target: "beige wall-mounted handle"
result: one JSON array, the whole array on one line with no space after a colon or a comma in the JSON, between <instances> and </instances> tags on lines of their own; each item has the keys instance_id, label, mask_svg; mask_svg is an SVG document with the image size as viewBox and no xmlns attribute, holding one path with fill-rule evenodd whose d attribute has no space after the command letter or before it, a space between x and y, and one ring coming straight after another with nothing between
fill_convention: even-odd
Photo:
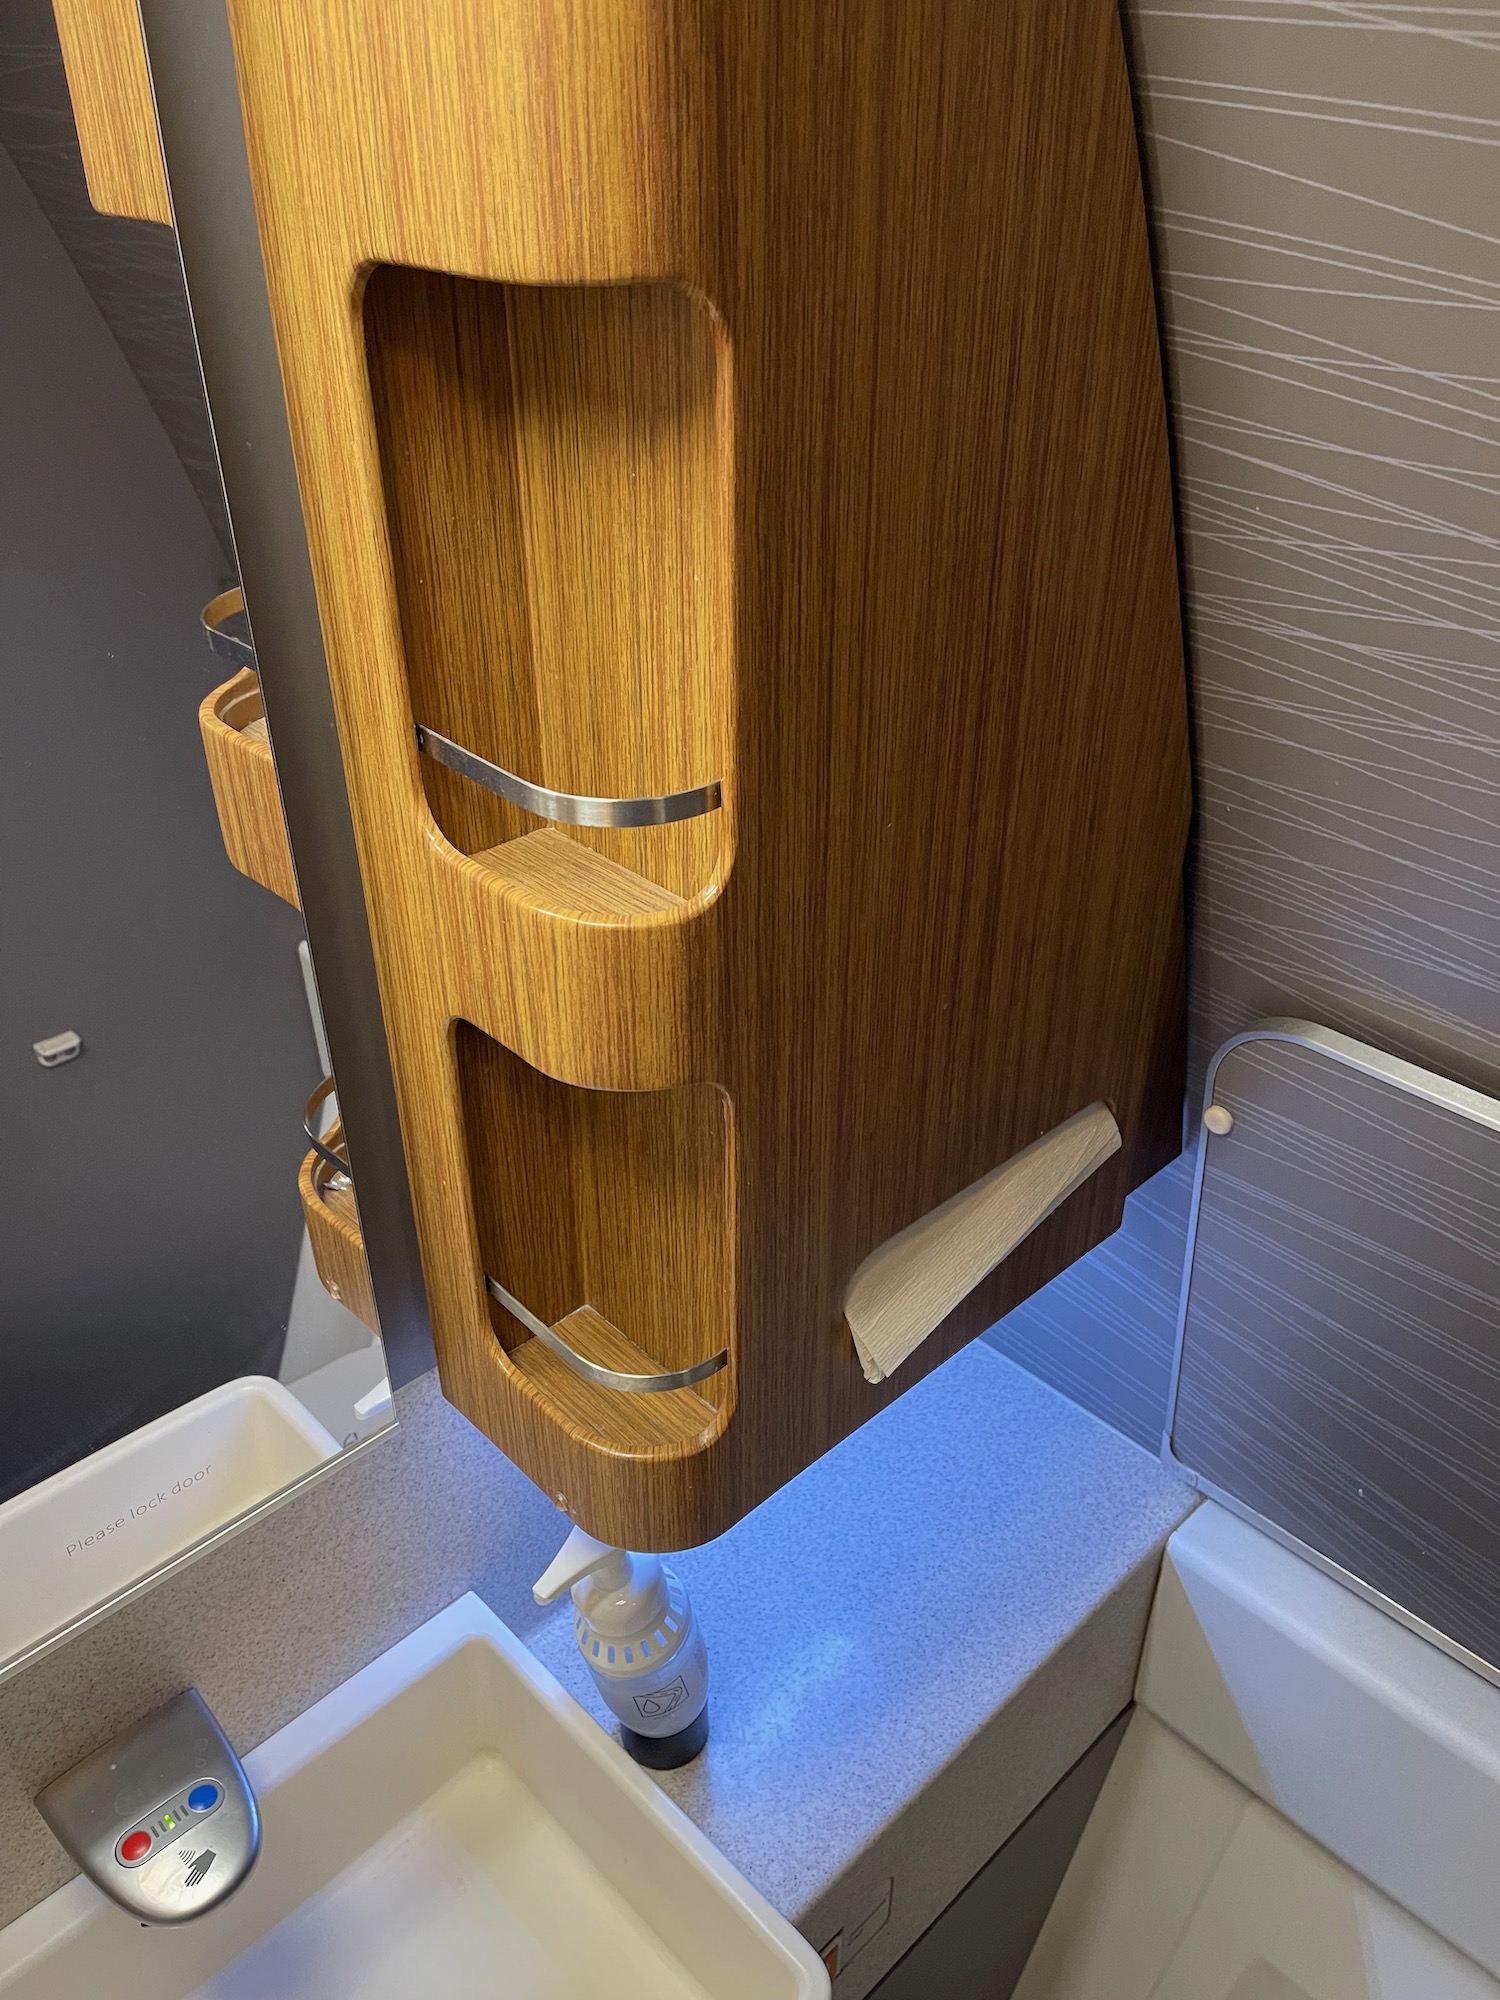
<instances>
[{"instance_id":1,"label":"beige wall-mounted handle","mask_svg":"<svg viewBox=\"0 0 1500 2000\"><path fill-rule=\"evenodd\" d=\"M1121 1148L1121 1134L1108 1108L1100 1101L1081 1111L879 1247L858 1267L845 1295L844 1312L867 1380L877 1383L892 1373L975 1287L1102 1164Z\"/></svg>"}]
</instances>

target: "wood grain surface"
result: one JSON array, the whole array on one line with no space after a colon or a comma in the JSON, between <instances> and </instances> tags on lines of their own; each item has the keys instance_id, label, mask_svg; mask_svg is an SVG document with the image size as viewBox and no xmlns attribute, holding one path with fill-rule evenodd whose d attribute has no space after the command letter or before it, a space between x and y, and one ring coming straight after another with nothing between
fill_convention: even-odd
<instances>
[{"instance_id":1,"label":"wood grain surface","mask_svg":"<svg viewBox=\"0 0 1500 2000\"><path fill-rule=\"evenodd\" d=\"M145 51L134 0L53 0L53 8L90 199L96 209L108 214L170 224L172 217Z\"/></svg>"},{"instance_id":2,"label":"wood grain surface","mask_svg":"<svg viewBox=\"0 0 1500 2000\"><path fill-rule=\"evenodd\" d=\"M318 1153L306 1153L298 1177L298 1189L315 1266L324 1288L378 1336L380 1327L354 1190L328 1185L335 1171ZM323 1140L335 1152L343 1149L342 1127L336 1119Z\"/></svg>"},{"instance_id":3,"label":"wood grain surface","mask_svg":"<svg viewBox=\"0 0 1500 2000\"><path fill-rule=\"evenodd\" d=\"M608 1540L669 1549L713 1536L1117 1225L1125 1192L1178 1150L1182 1085L1181 866L1189 809L1184 680L1160 359L1121 30L1112 1L852 0L229 0L257 204L445 1392L583 1525ZM894 1382L866 1383L841 1308L850 1277L876 1247L1093 1103L1108 1105L1124 1145L947 1316ZM418 721L549 788L630 794L722 781L723 809L678 826L600 833L548 828L418 758ZM676 1418L559 1374L484 1293L492 1274L551 1323L586 1310L656 1366L729 1347L731 1361Z\"/></svg>"},{"instance_id":4,"label":"wood grain surface","mask_svg":"<svg viewBox=\"0 0 1500 2000\"><path fill-rule=\"evenodd\" d=\"M854 1274L842 1304L867 1379L875 1383L894 1372L1004 1257L1008 1255L1121 1146L1120 1134L1107 1107L1100 1103L1084 1109L872 1252Z\"/></svg>"},{"instance_id":5,"label":"wood grain surface","mask_svg":"<svg viewBox=\"0 0 1500 2000\"><path fill-rule=\"evenodd\" d=\"M300 907L294 870L257 675L248 667L211 692L199 707L199 724L226 852L234 868L296 907Z\"/></svg>"}]
</instances>

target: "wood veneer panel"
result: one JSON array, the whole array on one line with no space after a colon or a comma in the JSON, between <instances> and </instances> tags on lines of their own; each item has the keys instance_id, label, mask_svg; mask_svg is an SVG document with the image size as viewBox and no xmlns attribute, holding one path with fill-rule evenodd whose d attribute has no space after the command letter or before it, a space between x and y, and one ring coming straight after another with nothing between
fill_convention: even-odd
<instances>
[{"instance_id":1,"label":"wood veneer panel","mask_svg":"<svg viewBox=\"0 0 1500 2000\"><path fill-rule=\"evenodd\" d=\"M172 213L160 148L148 67L134 0L53 0L53 8L88 189L93 206L103 213L171 224Z\"/></svg>"},{"instance_id":2,"label":"wood veneer panel","mask_svg":"<svg viewBox=\"0 0 1500 2000\"><path fill-rule=\"evenodd\" d=\"M1108 1108L1099 1103L1084 1110L877 1248L854 1273L842 1306L868 1380L877 1381L894 1373L967 1294L1120 1147L1120 1135Z\"/></svg>"},{"instance_id":3,"label":"wood veneer panel","mask_svg":"<svg viewBox=\"0 0 1500 2000\"><path fill-rule=\"evenodd\" d=\"M200 728L226 853L236 869L294 906L301 908L258 678L248 667L211 692L199 707Z\"/></svg>"},{"instance_id":4,"label":"wood veneer panel","mask_svg":"<svg viewBox=\"0 0 1500 2000\"><path fill-rule=\"evenodd\" d=\"M632 918L681 909L685 900L639 874L564 838L558 830L546 827L475 857L494 880L524 897L535 909L563 917L622 923Z\"/></svg>"},{"instance_id":5,"label":"wood veneer panel","mask_svg":"<svg viewBox=\"0 0 1500 2000\"><path fill-rule=\"evenodd\" d=\"M1113 0L827 0L230 0L254 183L445 1392L589 1529L635 1546L677 1547L715 1534L1118 1224L1124 1194L1177 1150L1182 1086L1181 864L1189 811L1185 693L1161 371L1129 91ZM733 1182L722 1284L733 1326L732 1399L697 1443L614 1449L508 1355L483 1289L505 1174L573 1190L535 1242L535 1283L569 1267L590 1188L608 1187L618 1151L567 1181L509 1116L479 1108L449 1028L458 1018L577 1096L714 1086L732 1106ZM711 867L651 868L655 828L609 858L683 898L662 908L574 904L506 857L533 823L434 783L415 752L416 701L456 703L481 753L544 754L527 700L586 658L596 686L691 687L690 719L723 755L683 781L722 780ZM889 1382L866 1384L840 1306L851 1275L876 1247L1096 1101L1119 1124L1123 1148L972 1291ZM620 754L693 741L673 702L657 699ZM630 458L647 365L659 366L660 455ZM568 755L595 755L584 690L558 697ZM655 588L670 645L617 650ZM619 505L625 464L646 465L655 499L627 522ZM491 1165L477 1173L469 1149L493 1116ZM684 589L692 550L720 571ZM549 1314L582 1302L555 1283ZM592 1299L635 1342L638 1323Z\"/></svg>"}]
</instances>

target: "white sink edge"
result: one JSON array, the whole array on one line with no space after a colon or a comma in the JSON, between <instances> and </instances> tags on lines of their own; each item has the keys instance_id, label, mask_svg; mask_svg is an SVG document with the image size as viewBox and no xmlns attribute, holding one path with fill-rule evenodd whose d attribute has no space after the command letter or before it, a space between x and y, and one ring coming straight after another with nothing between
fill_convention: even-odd
<instances>
[{"instance_id":1,"label":"white sink edge","mask_svg":"<svg viewBox=\"0 0 1500 2000\"><path fill-rule=\"evenodd\" d=\"M709 1839L596 1722L476 1595L468 1592L285 1725L242 1760L257 1794L265 1801L443 1663L472 1646L493 1651L526 1684L573 1746L712 1882L745 1922L796 1967L799 2000L825 2000L831 1989L826 1969L809 1943L713 1845ZM41 1963L105 1911L112 1921L126 1921L91 1883L78 1876L0 1931L0 1991Z\"/></svg>"},{"instance_id":2,"label":"white sink edge","mask_svg":"<svg viewBox=\"0 0 1500 2000\"><path fill-rule=\"evenodd\" d=\"M256 1795L275 1790L360 1722L375 1715L393 1696L475 1639L499 1652L547 1703L563 1729L593 1763L604 1768L639 1801L643 1811L672 1834L728 1892L761 1931L794 1941L810 1967L826 1982L826 1971L817 1953L680 1808L597 1722L476 1594L469 1591L291 1721L242 1760Z\"/></svg>"}]
</instances>

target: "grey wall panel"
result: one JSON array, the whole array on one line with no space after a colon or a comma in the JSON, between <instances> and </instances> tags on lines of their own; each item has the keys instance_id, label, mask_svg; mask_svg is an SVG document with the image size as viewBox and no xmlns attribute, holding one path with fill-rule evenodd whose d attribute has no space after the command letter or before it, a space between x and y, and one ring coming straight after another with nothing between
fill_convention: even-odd
<instances>
[{"instance_id":1,"label":"grey wall panel","mask_svg":"<svg viewBox=\"0 0 1500 2000\"><path fill-rule=\"evenodd\" d=\"M296 960L298 916L231 868L223 851L196 720L197 705L216 678L196 617L221 574L223 556L161 427L60 245L7 156L0 150L0 687L0 1375L0 1499L198 1393L245 1372L277 1372L300 1241L300 1109L319 1072ZM56 1071L37 1066L32 1041L67 1027L84 1036L83 1057Z\"/></svg>"},{"instance_id":2,"label":"grey wall panel","mask_svg":"<svg viewBox=\"0 0 1500 2000\"><path fill-rule=\"evenodd\" d=\"M1211 1483L1479 1657L1500 1666L1500 1106L1488 1099L1490 1123L1434 1103L1294 1042L1251 1040L1232 1047L1218 1065L1213 1096L1234 1118L1231 1132L1207 1139L1172 1442L1178 1458Z\"/></svg>"},{"instance_id":3,"label":"grey wall panel","mask_svg":"<svg viewBox=\"0 0 1500 2000\"><path fill-rule=\"evenodd\" d=\"M1192 892L1193 1075L1221 1041L1264 1014L1304 1014L1493 1092L1500 1079L1500 8L1331 0L1125 0L1158 263L1184 552L1199 791ZM1129 1203L1123 1232L995 1330L996 1343L1143 1440L1160 1433L1166 1207L1181 1215L1180 1178Z\"/></svg>"},{"instance_id":4,"label":"grey wall panel","mask_svg":"<svg viewBox=\"0 0 1500 2000\"><path fill-rule=\"evenodd\" d=\"M163 225L99 215L89 202L50 0L5 0L0 9L0 144L9 152L136 375L182 463L220 544L222 581L232 581L232 545L173 231Z\"/></svg>"},{"instance_id":5,"label":"grey wall panel","mask_svg":"<svg viewBox=\"0 0 1500 2000\"><path fill-rule=\"evenodd\" d=\"M1183 1256L1192 1186L1192 1157L1186 1154L1128 1198L1123 1228L993 1327L986 1337L1006 1354L1154 1453L1161 1444L1181 1287Z\"/></svg>"},{"instance_id":6,"label":"grey wall panel","mask_svg":"<svg viewBox=\"0 0 1500 2000\"><path fill-rule=\"evenodd\" d=\"M1133 0L1133 27L1170 369L1195 684L1199 791L1194 950L1197 1074L1219 1042L1264 1014L1302 1014L1490 1088L1500 1074L1500 154L1500 10L1319 0Z\"/></svg>"}]
</instances>

